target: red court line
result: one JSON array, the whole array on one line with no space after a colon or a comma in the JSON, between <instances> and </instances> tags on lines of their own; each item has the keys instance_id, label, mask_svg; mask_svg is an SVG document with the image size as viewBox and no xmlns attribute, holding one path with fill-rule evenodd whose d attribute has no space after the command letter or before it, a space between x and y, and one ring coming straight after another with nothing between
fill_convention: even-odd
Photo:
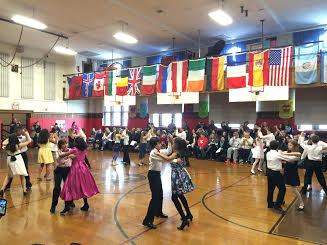
<instances>
[{"instance_id":1,"label":"red court line","mask_svg":"<svg viewBox=\"0 0 327 245\"><path fill-rule=\"evenodd\" d=\"M234 183L225 187L218 189L212 194L206 197L205 200L210 198L218 194L227 189L232 187L242 181L251 176L251 174L247 176L243 178L242 178ZM121 245L125 244L132 241L136 239L147 232L153 229L147 229L131 237L120 244ZM199 201L189 206L189 208L191 208L203 202L202 201L202 200ZM158 226L166 222L167 222L168 219L166 219L155 225ZM173 218L179 215L177 212L175 215L169 217L169 218Z\"/></svg>"}]
</instances>

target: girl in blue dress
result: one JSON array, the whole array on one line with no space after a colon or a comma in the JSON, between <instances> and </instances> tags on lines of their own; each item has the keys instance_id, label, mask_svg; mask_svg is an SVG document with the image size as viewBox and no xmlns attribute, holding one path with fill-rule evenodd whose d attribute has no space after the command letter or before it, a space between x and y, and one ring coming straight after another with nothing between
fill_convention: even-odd
<instances>
[{"instance_id":1,"label":"girl in blue dress","mask_svg":"<svg viewBox=\"0 0 327 245\"><path fill-rule=\"evenodd\" d=\"M164 159L171 162L171 176L172 196L172 200L177 210L180 215L182 220L182 224L178 228L179 230L183 230L185 226L189 226L189 220L193 221L193 217L191 213L189 208L188 203L184 195L185 194L194 190L194 185L190 176L184 166L185 157L187 154L187 146L186 141L181 138L175 137L173 143L173 151L172 155L168 156L161 154L158 152L155 153ZM186 216L182 208L182 204L186 212Z\"/></svg>"}]
</instances>

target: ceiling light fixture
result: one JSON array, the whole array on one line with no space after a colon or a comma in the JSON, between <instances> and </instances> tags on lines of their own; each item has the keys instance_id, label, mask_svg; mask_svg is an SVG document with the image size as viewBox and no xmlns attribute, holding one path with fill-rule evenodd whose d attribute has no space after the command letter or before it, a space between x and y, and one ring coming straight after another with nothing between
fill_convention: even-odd
<instances>
[{"instance_id":1,"label":"ceiling light fixture","mask_svg":"<svg viewBox=\"0 0 327 245\"><path fill-rule=\"evenodd\" d=\"M221 9L219 9L219 10L211 12L208 15L215 21L219 24L224 26L232 24L233 21L231 17Z\"/></svg>"},{"instance_id":2,"label":"ceiling light fixture","mask_svg":"<svg viewBox=\"0 0 327 245\"><path fill-rule=\"evenodd\" d=\"M132 36L126 33L122 32L118 32L113 35L116 39L129 44L133 44L138 42L138 40Z\"/></svg>"},{"instance_id":3,"label":"ceiling light fixture","mask_svg":"<svg viewBox=\"0 0 327 245\"><path fill-rule=\"evenodd\" d=\"M27 26L32 28L39 29L45 29L48 27L43 23L41 22L31 18L25 17L20 15L16 15L11 18L11 19L15 22L19 24Z\"/></svg>"},{"instance_id":4,"label":"ceiling light fixture","mask_svg":"<svg viewBox=\"0 0 327 245\"><path fill-rule=\"evenodd\" d=\"M71 49L61 46L58 46L53 49L58 53L68 55L76 55L77 53L77 52Z\"/></svg>"}]
</instances>

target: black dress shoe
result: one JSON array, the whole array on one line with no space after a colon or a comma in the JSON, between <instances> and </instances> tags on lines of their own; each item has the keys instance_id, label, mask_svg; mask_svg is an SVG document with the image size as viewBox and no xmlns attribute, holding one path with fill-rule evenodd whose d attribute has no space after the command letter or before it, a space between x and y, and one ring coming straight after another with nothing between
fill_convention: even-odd
<instances>
[{"instance_id":1,"label":"black dress shoe","mask_svg":"<svg viewBox=\"0 0 327 245\"><path fill-rule=\"evenodd\" d=\"M144 222L142 223L143 225L144 226L150 229L156 229L157 228L156 225L152 224L154 223L148 222Z\"/></svg>"},{"instance_id":2,"label":"black dress shoe","mask_svg":"<svg viewBox=\"0 0 327 245\"><path fill-rule=\"evenodd\" d=\"M70 206L70 207L75 208L75 205L73 201Z\"/></svg>"},{"instance_id":3,"label":"black dress shoe","mask_svg":"<svg viewBox=\"0 0 327 245\"><path fill-rule=\"evenodd\" d=\"M287 214L285 213L287 212L280 207L275 207L277 206L273 207L273 209L279 212L284 215L285 214Z\"/></svg>"},{"instance_id":4,"label":"black dress shoe","mask_svg":"<svg viewBox=\"0 0 327 245\"><path fill-rule=\"evenodd\" d=\"M161 214L158 216L155 217L162 218L168 218L168 215L164 214Z\"/></svg>"},{"instance_id":5,"label":"black dress shoe","mask_svg":"<svg viewBox=\"0 0 327 245\"><path fill-rule=\"evenodd\" d=\"M89 205L88 204L84 204L83 207L80 208L81 211L88 211L89 207Z\"/></svg>"},{"instance_id":6,"label":"black dress shoe","mask_svg":"<svg viewBox=\"0 0 327 245\"><path fill-rule=\"evenodd\" d=\"M56 207L55 206L51 206L50 213L55 213L55 211Z\"/></svg>"},{"instance_id":7,"label":"black dress shoe","mask_svg":"<svg viewBox=\"0 0 327 245\"><path fill-rule=\"evenodd\" d=\"M70 210L70 208L69 207L65 207L63 211L60 212L60 215L64 216L67 215Z\"/></svg>"}]
</instances>

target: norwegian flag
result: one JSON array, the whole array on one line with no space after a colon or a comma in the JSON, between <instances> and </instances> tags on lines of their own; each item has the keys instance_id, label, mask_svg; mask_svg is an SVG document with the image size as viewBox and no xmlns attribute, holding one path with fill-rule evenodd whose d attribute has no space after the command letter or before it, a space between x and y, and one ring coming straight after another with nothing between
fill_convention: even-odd
<instances>
[{"instance_id":1,"label":"norwegian flag","mask_svg":"<svg viewBox=\"0 0 327 245\"><path fill-rule=\"evenodd\" d=\"M270 50L269 59L269 69L270 67L269 76L269 81L268 85L271 86L289 86L292 62L292 54L293 48L294 47L290 46L289 47L278 49L272 49Z\"/></svg>"},{"instance_id":2,"label":"norwegian flag","mask_svg":"<svg viewBox=\"0 0 327 245\"><path fill-rule=\"evenodd\" d=\"M139 68L129 68L128 86L127 94L130 95L139 95L140 93L140 85L141 75L142 67L137 67Z\"/></svg>"}]
</instances>

